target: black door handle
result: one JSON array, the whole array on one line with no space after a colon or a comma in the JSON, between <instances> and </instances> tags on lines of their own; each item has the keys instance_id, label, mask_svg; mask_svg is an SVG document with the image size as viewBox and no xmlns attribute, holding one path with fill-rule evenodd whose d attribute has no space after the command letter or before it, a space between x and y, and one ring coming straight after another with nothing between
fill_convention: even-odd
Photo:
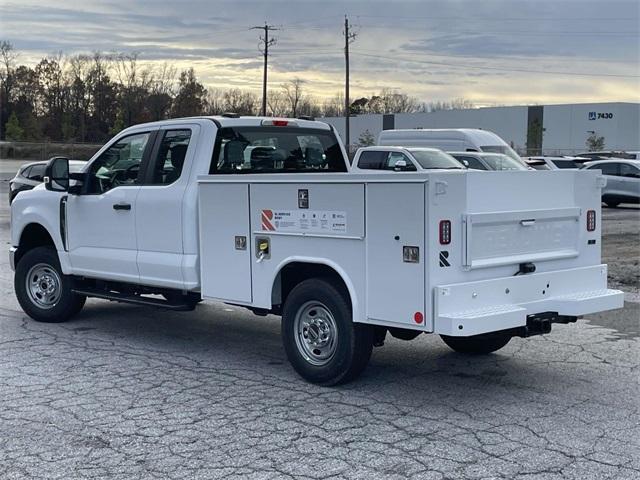
<instances>
[{"instance_id":1,"label":"black door handle","mask_svg":"<svg viewBox=\"0 0 640 480\"><path fill-rule=\"evenodd\" d=\"M126 203L120 203L118 204L114 204L113 207L114 210L124 210L128 211L131 210L131 205Z\"/></svg>"}]
</instances>

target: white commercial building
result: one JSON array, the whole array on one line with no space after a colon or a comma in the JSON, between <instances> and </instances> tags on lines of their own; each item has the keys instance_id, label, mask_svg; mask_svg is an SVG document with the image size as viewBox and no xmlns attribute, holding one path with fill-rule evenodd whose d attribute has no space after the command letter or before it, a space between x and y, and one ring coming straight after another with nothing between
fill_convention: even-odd
<instances>
[{"instance_id":1,"label":"white commercial building","mask_svg":"<svg viewBox=\"0 0 640 480\"><path fill-rule=\"evenodd\" d=\"M524 153L567 154L577 153L587 149L586 140L593 133L604 138L605 149L640 150L640 103L611 102L603 103L494 107L460 110L450 110L425 113L384 114L371 114L352 116L350 123L350 144L355 145L368 132L376 139L381 130L409 128L479 128L495 132L520 153ZM345 119L341 117L327 117L322 120L336 127L344 141L345 135Z\"/></svg>"}]
</instances>

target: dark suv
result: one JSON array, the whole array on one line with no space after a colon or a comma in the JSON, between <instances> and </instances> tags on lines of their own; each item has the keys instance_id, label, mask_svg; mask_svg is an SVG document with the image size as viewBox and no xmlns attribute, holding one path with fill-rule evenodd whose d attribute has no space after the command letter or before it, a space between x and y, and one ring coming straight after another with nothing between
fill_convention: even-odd
<instances>
[{"instance_id":1,"label":"dark suv","mask_svg":"<svg viewBox=\"0 0 640 480\"><path fill-rule=\"evenodd\" d=\"M32 162L21 166L14 178L9 181L9 204L11 204L16 195L20 192L33 189L36 186L43 182L47 161L40 161L36 162ZM69 164L71 172L79 172L85 164L86 162L82 161L72 160Z\"/></svg>"}]
</instances>

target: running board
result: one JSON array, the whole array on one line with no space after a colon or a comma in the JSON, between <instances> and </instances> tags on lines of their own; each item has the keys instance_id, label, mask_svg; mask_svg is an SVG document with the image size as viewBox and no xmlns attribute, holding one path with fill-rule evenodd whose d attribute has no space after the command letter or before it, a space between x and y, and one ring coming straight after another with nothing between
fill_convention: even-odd
<instances>
[{"instance_id":1,"label":"running board","mask_svg":"<svg viewBox=\"0 0 640 480\"><path fill-rule=\"evenodd\" d=\"M123 303L127 303L145 306L150 306L163 308L175 311L190 311L194 309L193 306L185 303L170 303L169 301L151 298L148 298L137 295L131 295L98 289L88 288L75 288L71 290L77 294L89 297L99 298Z\"/></svg>"}]
</instances>

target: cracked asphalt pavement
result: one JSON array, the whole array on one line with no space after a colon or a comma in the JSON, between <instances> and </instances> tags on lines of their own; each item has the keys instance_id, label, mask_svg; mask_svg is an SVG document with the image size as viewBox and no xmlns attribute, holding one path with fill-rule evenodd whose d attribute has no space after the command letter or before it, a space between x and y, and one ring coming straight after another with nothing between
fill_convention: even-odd
<instances>
[{"instance_id":1,"label":"cracked asphalt pavement","mask_svg":"<svg viewBox=\"0 0 640 480\"><path fill-rule=\"evenodd\" d=\"M28 319L15 300L7 255L0 256L0 479L106 478L127 479L293 478L548 479L640 479L639 376L640 303L627 302L624 309L579 320L577 324L555 326L551 335L514 340L501 351L481 358L455 354L435 336L422 335L411 343L389 338L384 347L375 349L369 367L358 381L336 388L318 388L299 379L286 360L279 337L279 318L257 317L242 309L220 304L200 305L194 313L175 313L90 299L80 316L65 324L39 324ZM9 214L6 201L9 166L0 164L0 241L8 248ZM640 209L631 210L606 215L630 215L630 222L640 222Z\"/></svg>"}]
</instances>

